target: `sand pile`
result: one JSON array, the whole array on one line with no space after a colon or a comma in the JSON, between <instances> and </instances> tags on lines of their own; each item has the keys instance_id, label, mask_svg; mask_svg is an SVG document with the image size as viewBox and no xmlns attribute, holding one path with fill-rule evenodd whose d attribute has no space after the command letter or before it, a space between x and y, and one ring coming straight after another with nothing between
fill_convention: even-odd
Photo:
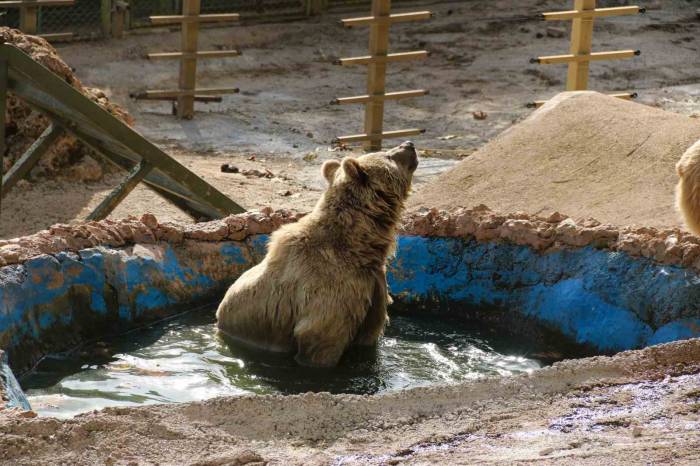
<instances>
[{"instance_id":1,"label":"sand pile","mask_svg":"<svg viewBox=\"0 0 700 466\"><path fill-rule=\"evenodd\" d=\"M68 65L61 59L56 51L48 42L41 38L24 34L17 30L0 26L0 38L3 42L13 44L31 56L35 60L63 78L67 82L117 117L131 125L133 121L124 109L109 101L102 90L84 87ZM103 168L91 158L86 156L90 150L71 136L63 136L54 145L41 159L31 174L51 176L61 172L75 179L94 180L102 178ZM6 123L7 149L3 160L5 172L12 165L46 128L49 123L47 119L10 94L9 98Z\"/></svg>"},{"instance_id":2,"label":"sand pile","mask_svg":"<svg viewBox=\"0 0 700 466\"><path fill-rule=\"evenodd\" d=\"M686 149L700 137L700 121L654 108L592 92L574 92L561 94L520 123L507 130L469 157L418 191L409 202L409 208L430 207L449 209L485 204L497 212L523 211L532 214L548 214L555 211L562 212L576 219L592 217L604 223L659 227L673 227L682 225L674 206L674 189L677 179L675 164Z\"/></svg>"}]
</instances>

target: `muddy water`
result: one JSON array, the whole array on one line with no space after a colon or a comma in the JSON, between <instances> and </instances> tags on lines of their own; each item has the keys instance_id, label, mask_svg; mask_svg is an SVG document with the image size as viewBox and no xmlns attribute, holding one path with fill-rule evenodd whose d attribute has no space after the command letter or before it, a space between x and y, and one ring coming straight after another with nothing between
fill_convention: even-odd
<instances>
[{"instance_id":1,"label":"muddy water","mask_svg":"<svg viewBox=\"0 0 700 466\"><path fill-rule=\"evenodd\" d=\"M467 327L457 322L435 317L394 316L386 334L376 349L351 349L337 368L328 370L302 368L296 365L291 355L265 354L234 346L220 337L215 331L213 310L193 312L154 326L88 345L70 354L55 355L45 359L34 372L22 378L21 383L34 410L41 415L68 417L84 412L105 407L202 400L216 396L246 394L295 393L310 391L325 391L336 393L370 394L432 384L449 384L485 375L506 375L533 371L549 361L532 354L544 348L533 348L531 342L499 338L496 332Z\"/></svg>"}]
</instances>

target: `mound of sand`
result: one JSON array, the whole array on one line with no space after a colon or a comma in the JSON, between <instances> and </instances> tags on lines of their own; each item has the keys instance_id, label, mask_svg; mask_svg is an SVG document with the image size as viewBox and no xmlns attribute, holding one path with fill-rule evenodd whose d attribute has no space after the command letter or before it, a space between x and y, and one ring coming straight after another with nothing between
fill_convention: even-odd
<instances>
[{"instance_id":1,"label":"mound of sand","mask_svg":"<svg viewBox=\"0 0 700 466\"><path fill-rule=\"evenodd\" d=\"M124 109L109 101L102 90L84 87L68 65L61 59L55 49L45 40L36 36L26 35L17 30L0 26L0 41L13 44L28 54L35 60L63 78L67 82L117 117L131 125L133 121ZM61 171L75 179L95 180L101 178L103 169L92 158L84 156L90 151L72 136L63 136L54 145L41 159L32 173L51 176ZM13 164L47 127L49 123L47 119L10 94L8 98L8 106L6 123L7 149L3 161L5 172Z\"/></svg>"},{"instance_id":2,"label":"mound of sand","mask_svg":"<svg viewBox=\"0 0 700 466\"><path fill-rule=\"evenodd\" d=\"M686 149L700 137L700 121L654 108L592 92L571 92L560 94L520 123L510 128L469 157L418 191L409 202L409 208L432 207L447 209L485 204L496 211L505 212L523 211L532 214L546 214L557 210L574 218L593 218L610 224L662 227L681 226L681 219L674 206L674 189L677 179L675 164Z\"/></svg>"}]
</instances>

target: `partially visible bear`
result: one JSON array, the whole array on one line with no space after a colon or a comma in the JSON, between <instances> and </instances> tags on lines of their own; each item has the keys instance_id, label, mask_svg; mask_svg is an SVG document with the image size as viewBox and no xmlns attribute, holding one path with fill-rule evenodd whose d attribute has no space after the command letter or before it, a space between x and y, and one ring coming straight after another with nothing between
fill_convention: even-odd
<instances>
[{"instance_id":1,"label":"partially visible bear","mask_svg":"<svg viewBox=\"0 0 700 466\"><path fill-rule=\"evenodd\" d=\"M352 344L375 345L382 334L387 320L388 294L385 269L387 258L395 249L395 233L418 161L413 143L406 142L388 151L323 163L322 173L330 184L311 213L296 223L283 226L271 236L267 254L263 261L243 274L228 290L217 311L217 326L226 334L235 339L267 350L296 353L296 359L299 364L326 367L336 365L347 348Z\"/></svg>"},{"instance_id":2,"label":"partially visible bear","mask_svg":"<svg viewBox=\"0 0 700 466\"><path fill-rule=\"evenodd\" d=\"M677 172L680 179L676 189L676 201L677 207L683 216L686 224L690 231L700 236L700 141L696 141L684 154L676 165Z\"/></svg>"}]
</instances>

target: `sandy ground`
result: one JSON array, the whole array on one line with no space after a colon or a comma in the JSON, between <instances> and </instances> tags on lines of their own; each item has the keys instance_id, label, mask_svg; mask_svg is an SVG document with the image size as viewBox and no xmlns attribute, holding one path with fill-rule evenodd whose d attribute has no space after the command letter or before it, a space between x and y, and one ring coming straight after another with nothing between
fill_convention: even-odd
<instances>
[{"instance_id":1,"label":"sandy ground","mask_svg":"<svg viewBox=\"0 0 700 466\"><path fill-rule=\"evenodd\" d=\"M700 125L697 119L588 91L559 94L525 120L507 130L408 199L409 209L420 207L447 209L485 204L498 212L523 211L532 214L547 215L555 211L563 212L575 219L593 218L612 225L662 228L682 226L681 217L675 206L675 187L678 181L675 165L687 148L700 138Z\"/></svg>"},{"instance_id":2,"label":"sandy ground","mask_svg":"<svg viewBox=\"0 0 700 466\"><path fill-rule=\"evenodd\" d=\"M281 464L288 465L486 464L698 464L700 456L700 340L696 339L605 357L566 361L526 376L487 378L458 385L417 389L379 396L359 396L319 394L220 398L198 403L130 408L111 408L64 421L47 418L26 419L0 415L0 447L2 464L174 464L207 465Z\"/></svg>"},{"instance_id":3,"label":"sandy ground","mask_svg":"<svg viewBox=\"0 0 700 466\"><path fill-rule=\"evenodd\" d=\"M174 86L178 66L171 62L148 62L142 58L146 52L176 50L179 42L177 32L135 33L122 40L83 42L58 46L59 52L86 85L102 87L114 101L125 106L135 119L138 130L173 153L179 160L249 209L262 206L310 208L322 185L317 174L322 160L346 154L327 150L336 135L356 133L361 129L362 106L328 106L332 98L364 93L365 68L332 66L333 58L366 54L366 29L340 29L335 20L367 12L357 11L280 24L255 24L205 30L201 35L202 49L240 48L245 54L238 58L203 62L200 67L200 86L240 86L242 94L226 96L221 104L199 105L194 121L174 120L168 103L133 101L130 92ZM395 8L399 11L431 8L437 15L432 21L397 25L392 34L392 50L403 51L426 48L434 52L428 60L391 66L389 91L426 87L431 95L387 105L386 129L423 126L428 132L415 140L427 155L418 174L418 187L530 113L524 103L553 96L564 88L566 66L529 65L529 57L568 51L567 24L545 23L532 18L535 13L563 8L560 1L498 1L490 2L416 2ZM639 102L688 115L700 113L700 69L697 64L699 22L693 4L678 0L650 3L647 15L602 20L595 26L595 50L638 48L644 52L637 59L595 63L591 68L591 88L608 92L639 91ZM97 183L53 180L17 187L5 201L0 222L0 236L7 238L30 233L53 224L82 218L119 182L116 176ZM180 213L147 191L139 189L113 214L117 217L151 211L163 218L185 219ZM244 167L266 168L290 178L254 179L218 172L222 162ZM487 118L479 121L472 116L475 111L486 112ZM547 31L550 27L564 27L563 38L556 31ZM251 154L259 161L248 165Z\"/></svg>"}]
</instances>

